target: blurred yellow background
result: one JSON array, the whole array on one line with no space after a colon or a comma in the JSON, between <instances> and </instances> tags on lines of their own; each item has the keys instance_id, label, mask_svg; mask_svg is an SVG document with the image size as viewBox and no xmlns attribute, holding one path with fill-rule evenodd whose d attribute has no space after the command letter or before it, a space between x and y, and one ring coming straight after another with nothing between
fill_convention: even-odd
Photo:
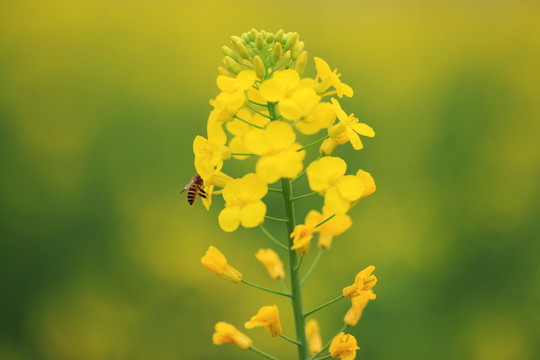
<instances>
[{"instance_id":1,"label":"blurred yellow background","mask_svg":"<svg viewBox=\"0 0 540 360\"><path fill-rule=\"evenodd\" d=\"M288 304L280 298L223 281L200 265L200 258L211 243L220 249L248 280L268 286L273 285L254 256L258 248L271 245L258 230L240 230L232 234L222 233L217 223L219 202L208 213L198 201L192 208L178 192L194 173L192 143L195 134L204 135L210 100L219 92L214 81L222 58L221 45L229 45L229 37L252 29L298 31L310 56L322 57L343 74L342 79L354 88L356 96L343 102L345 108L373 127L377 135L360 152L342 151L353 168L362 168L374 174L378 189L353 210L353 228L336 240L305 287L305 307L309 309L336 296L367 264L377 266L377 300L370 303L354 333L360 346L359 359L540 359L540 221L540 26L540 4L536 1L277 1L263 4L251 1L5 1L0 4L0 140L1 185L0 296L0 360L53 359L252 359L258 355L229 346L213 346L210 339L216 321L226 321L241 327L262 305L276 304L281 307L285 335L294 335ZM295 357L295 348L281 339L271 339L263 329L247 331L257 346L285 360ZM325 341L336 332L349 305L345 300L317 314ZM320 201L311 197L299 210L300 218L309 207L319 208ZM315 74L312 60L306 74ZM278 225L271 231L285 233ZM279 197L271 202L280 208Z\"/></svg>"}]
</instances>

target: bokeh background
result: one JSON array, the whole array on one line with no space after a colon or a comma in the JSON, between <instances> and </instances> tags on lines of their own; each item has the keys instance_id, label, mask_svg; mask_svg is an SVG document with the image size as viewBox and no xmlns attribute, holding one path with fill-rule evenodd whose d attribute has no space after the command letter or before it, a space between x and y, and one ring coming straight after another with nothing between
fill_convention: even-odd
<instances>
[{"instance_id":1,"label":"bokeh background","mask_svg":"<svg viewBox=\"0 0 540 360\"><path fill-rule=\"evenodd\" d=\"M202 266L199 260L211 243L220 249L248 280L269 286L273 285L253 255L258 248L271 245L257 229L224 234L217 225L220 202L208 213L199 202L191 208L178 192L193 174L192 138L204 133L210 99L217 94L215 79L222 56L221 46L229 43L229 37L252 29L298 31L310 55L324 58L344 75L342 79L356 89L354 98L343 101L345 108L375 128L377 135L359 153L340 148L339 154L350 158L350 168L362 168L374 174L378 190L352 212L354 227L337 239L305 287L306 309L335 297L359 270L370 264L377 265L377 300L370 303L358 326L352 330L361 347L358 359L540 359L540 186L540 4L536 1L275 1L267 4L250 1L20 1L0 3L0 203L1 219L0 262L0 360L53 359L251 359L258 356L230 346L211 345L212 326L219 320L241 325L263 305L277 304L282 310L284 333L294 336L288 304L281 299L221 280ZM263 328L247 331L257 346L283 359L295 358L295 348L281 339L271 339ZM335 334L349 305L345 300L317 314L325 340ZM302 202L300 214L321 203L314 198ZM252 163L229 168L238 175ZM275 234L285 235L279 225L271 228ZM281 201L273 197L277 215ZM312 61L306 73L315 74Z\"/></svg>"}]
</instances>

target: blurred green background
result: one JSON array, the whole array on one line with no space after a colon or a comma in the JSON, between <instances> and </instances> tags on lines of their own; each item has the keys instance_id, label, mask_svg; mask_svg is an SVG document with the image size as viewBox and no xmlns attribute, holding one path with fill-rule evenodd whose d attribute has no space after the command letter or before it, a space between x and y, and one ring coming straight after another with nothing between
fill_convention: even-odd
<instances>
[{"instance_id":1,"label":"blurred green background","mask_svg":"<svg viewBox=\"0 0 540 360\"><path fill-rule=\"evenodd\" d=\"M248 280L269 286L273 285L253 255L270 244L256 229L224 234L217 224L219 201L208 214L199 202L191 208L178 192L194 173L192 143L195 134L204 135L210 100L217 94L215 79L222 56L221 46L229 43L229 37L252 29L298 31L310 55L325 58L355 90L355 97L343 102L345 108L373 127L377 134L360 153L341 148L337 154L350 158L350 169L361 168L373 173L379 189L352 212L354 227L336 240L305 287L305 307L309 309L336 296L365 265L377 266L377 300L370 303L358 326L352 330L360 345L359 359L540 359L540 221L540 27L540 4L536 1L277 1L264 4L251 1L50 1L3 1L0 6L0 154L1 167L0 328L0 360L53 359L251 359L258 356L230 345L218 347L210 343L216 321L227 321L240 327L263 305L280 305L285 335L294 335L288 303L279 298L222 280L202 267L199 260L211 243L220 249ZM281 339L271 339L264 329L246 331L259 347L283 359L295 358L295 348ZM349 305L345 300L317 314L324 340L335 334ZM313 198L305 201L299 210L300 216L321 202ZM285 235L279 225L271 228L275 234ZM281 206L280 198L271 198L277 209ZM306 73L315 74L312 61Z\"/></svg>"}]
</instances>

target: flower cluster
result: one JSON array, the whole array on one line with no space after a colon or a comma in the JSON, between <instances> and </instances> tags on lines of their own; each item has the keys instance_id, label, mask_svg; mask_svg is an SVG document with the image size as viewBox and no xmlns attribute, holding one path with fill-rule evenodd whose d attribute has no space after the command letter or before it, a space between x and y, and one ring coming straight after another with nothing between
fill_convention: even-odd
<instances>
[{"instance_id":1,"label":"flower cluster","mask_svg":"<svg viewBox=\"0 0 540 360\"><path fill-rule=\"evenodd\" d=\"M370 266L359 272L353 285L345 287L338 297L311 311L302 312L301 286L309 276L323 253L330 249L334 238L352 227L350 211L361 200L375 191L375 183L370 173L360 169L347 173L347 162L336 154L338 146L350 142L353 149L360 150L364 147L360 136L372 138L375 134L372 128L344 111L339 101L344 97L353 97L353 89L342 80L340 73L321 58L314 57L315 77L304 76L309 60L304 44L295 33L257 31L253 29L241 36L232 36L232 47L224 46L223 65L218 68L217 86L220 92L210 102L212 108L206 126L207 136L196 136L193 145L195 169L202 180L203 203L208 210L212 203L212 197L221 195L225 204L218 217L219 226L226 232L235 232L239 227L250 228L259 227L266 236L287 253L289 268L287 274L278 253L271 249L260 249L255 256L266 269L271 279L280 283L283 291L256 285L245 280L240 272L228 264L226 258L212 245L202 260L203 264L213 272L234 283L243 283L268 292L288 297L293 307L296 341L283 334L277 305L263 306L245 324L245 328L263 327L274 337L280 336L298 346L299 359L304 360L328 350L332 357L342 359L354 359L358 348L356 340L352 335L339 332L327 346L323 346L316 319L305 320L307 316L345 297L350 298L353 305L344 318L345 327L356 325L368 301L376 298L372 290L377 280L372 274L374 267ZM233 343L243 350L250 349L268 358L272 357L254 347L251 339L228 323L218 322L212 342L216 344ZM316 195L320 195L319 206L305 214L304 222L296 225L293 202ZM231 176L224 168L231 159L242 161L254 157L250 171L238 177ZM300 281L301 258L309 255L311 242L318 235L318 252L304 278ZM289 239L279 241L264 226L265 221L278 221L286 225ZM266 196L283 196L285 218L270 216L276 210L267 208ZM305 176L312 193L294 197L291 185ZM309 149L318 146L318 156L305 163ZM304 144L299 140L322 133ZM289 289L283 281L287 277L291 283ZM281 188L272 185L280 180Z\"/></svg>"}]
</instances>

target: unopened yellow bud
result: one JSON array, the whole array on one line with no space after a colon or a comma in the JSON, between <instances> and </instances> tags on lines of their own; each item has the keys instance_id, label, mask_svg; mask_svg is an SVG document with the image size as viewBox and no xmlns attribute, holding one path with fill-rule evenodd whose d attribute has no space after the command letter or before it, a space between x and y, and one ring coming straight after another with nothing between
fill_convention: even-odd
<instances>
[{"instance_id":1,"label":"unopened yellow bud","mask_svg":"<svg viewBox=\"0 0 540 360\"><path fill-rule=\"evenodd\" d=\"M276 42L280 42L283 39L284 33L283 29L280 29L275 35L275 40Z\"/></svg>"},{"instance_id":2,"label":"unopened yellow bud","mask_svg":"<svg viewBox=\"0 0 540 360\"><path fill-rule=\"evenodd\" d=\"M221 76L222 75L229 77L233 77L234 75L228 71L228 70L221 66L219 67L218 68L218 72Z\"/></svg>"},{"instance_id":3,"label":"unopened yellow bud","mask_svg":"<svg viewBox=\"0 0 540 360\"><path fill-rule=\"evenodd\" d=\"M306 325L306 336L308 344L309 350L310 355L312 356L318 353L323 347L318 324L315 319L310 319Z\"/></svg>"},{"instance_id":4,"label":"unopened yellow bud","mask_svg":"<svg viewBox=\"0 0 540 360\"><path fill-rule=\"evenodd\" d=\"M294 59L298 58L304 47L304 42L302 41L298 42L297 42L291 50L291 55L292 59Z\"/></svg>"},{"instance_id":5,"label":"unopened yellow bud","mask_svg":"<svg viewBox=\"0 0 540 360\"><path fill-rule=\"evenodd\" d=\"M257 30L254 28L252 28L248 34L248 38L249 37L251 41L255 41L256 37L258 34Z\"/></svg>"},{"instance_id":6,"label":"unopened yellow bud","mask_svg":"<svg viewBox=\"0 0 540 360\"><path fill-rule=\"evenodd\" d=\"M291 57L291 51L289 50L287 50L283 56L282 59L283 60L285 61L290 59Z\"/></svg>"},{"instance_id":7,"label":"unopened yellow bud","mask_svg":"<svg viewBox=\"0 0 540 360\"><path fill-rule=\"evenodd\" d=\"M299 74L301 77L303 74L308 60L308 56L306 51L303 51L296 60L295 69Z\"/></svg>"},{"instance_id":8,"label":"unopened yellow bud","mask_svg":"<svg viewBox=\"0 0 540 360\"><path fill-rule=\"evenodd\" d=\"M354 336L343 332L334 337L329 348L330 355L334 358L344 359L349 360L353 360L356 356L356 351L361 348L357 347L357 342Z\"/></svg>"},{"instance_id":9,"label":"unopened yellow bud","mask_svg":"<svg viewBox=\"0 0 540 360\"><path fill-rule=\"evenodd\" d=\"M346 125L341 122L335 125L334 125L328 129L328 133L331 138L336 138L346 131Z\"/></svg>"},{"instance_id":10,"label":"unopened yellow bud","mask_svg":"<svg viewBox=\"0 0 540 360\"><path fill-rule=\"evenodd\" d=\"M231 266L227 264L227 260L223 254L219 250L213 246L210 246L205 255L201 260L201 263L210 270L225 279L235 283L241 283L242 274Z\"/></svg>"},{"instance_id":11,"label":"unopened yellow bud","mask_svg":"<svg viewBox=\"0 0 540 360\"><path fill-rule=\"evenodd\" d=\"M251 347L253 343L251 339L241 332L236 329L233 325L223 322L218 322L215 326L215 332L213 335L213 343L216 345L221 345L227 343L234 343L238 347L243 350L247 350Z\"/></svg>"},{"instance_id":12,"label":"unopened yellow bud","mask_svg":"<svg viewBox=\"0 0 540 360\"><path fill-rule=\"evenodd\" d=\"M283 264L278 255L278 254L271 249L259 249L255 256L266 268L270 276L273 280L284 279L285 275L284 271Z\"/></svg>"},{"instance_id":13,"label":"unopened yellow bud","mask_svg":"<svg viewBox=\"0 0 540 360\"><path fill-rule=\"evenodd\" d=\"M327 156L331 155L337 146L338 142L332 138L327 138L329 139L324 140L320 147L319 152L319 153Z\"/></svg>"},{"instance_id":14,"label":"unopened yellow bud","mask_svg":"<svg viewBox=\"0 0 540 360\"><path fill-rule=\"evenodd\" d=\"M232 58L235 54L233 50L226 46L223 46L222 49L224 53L227 56L231 56Z\"/></svg>"},{"instance_id":15,"label":"unopened yellow bud","mask_svg":"<svg viewBox=\"0 0 540 360\"><path fill-rule=\"evenodd\" d=\"M240 37L236 36L232 35L234 36L231 36L231 40L234 46L235 45L236 47L236 43L239 42L243 42L243 39Z\"/></svg>"},{"instance_id":16,"label":"unopened yellow bud","mask_svg":"<svg viewBox=\"0 0 540 360\"><path fill-rule=\"evenodd\" d=\"M258 54L254 59L254 64L253 62L254 68L254 69L258 77L262 79L264 78L266 71L265 72L265 67L262 60Z\"/></svg>"},{"instance_id":17,"label":"unopened yellow bud","mask_svg":"<svg viewBox=\"0 0 540 360\"><path fill-rule=\"evenodd\" d=\"M244 44L243 42L238 42L234 44L238 53L242 58L247 59L250 57L248 50Z\"/></svg>"},{"instance_id":18,"label":"unopened yellow bud","mask_svg":"<svg viewBox=\"0 0 540 360\"><path fill-rule=\"evenodd\" d=\"M237 63L234 59L229 56L226 56L223 61L227 70L228 70L235 75L239 73L242 69L241 65Z\"/></svg>"},{"instance_id":19,"label":"unopened yellow bud","mask_svg":"<svg viewBox=\"0 0 540 360\"><path fill-rule=\"evenodd\" d=\"M293 48L296 44L298 39L298 35L295 31L294 33L290 34L287 39L284 48L287 50L293 49Z\"/></svg>"},{"instance_id":20,"label":"unopened yellow bud","mask_svg":"<svg viewBox=\"0 0 540 360\"><path fill-rule=\"evenodd\" d=\"M282 53L282 47L281 43L277 42L276 43L274 46L272 53L272 58L274 63L276 63L280 60Z\"/></svg>"},{"instance_id":21,"label":"unopened yellow bud","mask_svg":"<svg viewBox=\"0 0 540 360\"><path fill-rule=\"evenodd\" d=\"M261 35L257 34L255 42L257 49L262 50L265 44L263 37Z\"/></svg>"},{"instance_id":22,"label":"unopened yellow bud","mask_svg":"<svg viewBox=\"0 0 540 360\"><path fill-rule=\"evenodd\" d=\"M269 33L266 38L266 42L269 44L273 42L275 38L274 34L273 33Z\"/></svg>"},{"instance_id":23,"label":"unopened yellow bud","mask_svg":"<svg viewBox=\"0 0 540 360\"><path fill-rule=\"evenodd\" d=\"M214 185L219 187L224 188L227 183L231 180L233 179L233 178L226 174L220 171L216 171L208 180L205 184L206 186L210 186Z\"/></svg>"},{"instance_id":24,"label":"unopened yellow bud","mask_svg":"<svg viewBox=\"0 0 540 360\"><path fill-rule=\"evenodd\" d=\"M250 319L251 320L245 323L245 328L250 329L257 327L264 326L273 337L275 337L281 334L282 330L279 317L279 311L277 305L271 306L265 306L261 307L257 314Z\"/></svg>"}]
</instances>

